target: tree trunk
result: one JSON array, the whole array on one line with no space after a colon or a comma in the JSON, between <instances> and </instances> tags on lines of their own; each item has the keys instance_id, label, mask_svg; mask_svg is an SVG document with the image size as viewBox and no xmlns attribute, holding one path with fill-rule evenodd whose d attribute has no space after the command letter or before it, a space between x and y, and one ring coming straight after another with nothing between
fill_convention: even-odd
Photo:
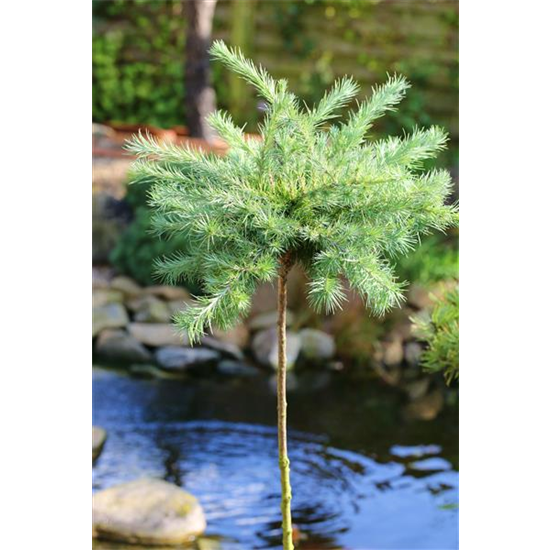
<instances>
[{"instance_id":1,"label":"tree trunk","mask_svg":"<svg viewBox=\"0 0 550 550\"><path fill-rule=\"evenodd\" d=\"M217 0L186 0L185 4L188 23L187 29L185 79L186 93L186 111L187 125L191 136L205 139L211 141L214 137L214 132L207 124L205 118L208 114L214 111L216 107L215 93L210 84L210 64L208 50L210 46L213 17Z\"/></svg>"},{"instance_id":2,"label":"tree trunk","mask_svg":"<svg viewBox=\"0 0 550 550\"><path fill-rule=\"evenodd\" d=\"M290 256L286 255L281 259L278 281L278 361L277 384L278 420L278 439L279 459L282 497L281 502L283 541L283 550L293 550L291 508L290 464L287 453L286 412L287 407L286 396L286 371L287 367L286 348L286 319L287 297L287 276L291 266Z\"/></svg>"}]
</instances>

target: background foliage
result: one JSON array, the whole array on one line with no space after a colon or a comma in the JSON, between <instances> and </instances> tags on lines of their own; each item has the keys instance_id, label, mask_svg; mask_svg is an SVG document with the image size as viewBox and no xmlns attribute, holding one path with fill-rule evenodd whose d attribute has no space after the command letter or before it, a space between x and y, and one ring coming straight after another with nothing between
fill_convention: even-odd
<instances>
[{"instance_id":1,"label":"background foliage","mask_svg":"<svg viewBox=\"0 0 550 550\"><path fill-rule=\"evenodd\" d=\"M264 66L277 78L288 78L291 88L309 103L317 102L334 79L345 74L354 75L366 93L372 84L385 80L386 72L398 72L405 75L414 86L399 112L393 114L376 129L383 133L411 130L415 124L423 126L439 123L451 132L451 158L456 155L458 82L458 2L384 2L320 0L258 1L249 0L235 19L234 12L243 2L219 0L216 10L213 35L237 46ZM155 1L145 0L103 2L94 0L93 85L94 89L93 118L97 122L113 121L147 123L165 127L185 123L184 98L184 51L186 24L182 0ZM239 123L248 123L253 131L260 116L254 94L242 86L237 99L231 91L234 81L214 63L213 75L219 106L232 112Z\"/></svg>"},{"instance_id":2,"label":"background foliage","mask_svg":"<svg viewBox=\"0 0 550 550\"><path fill-rule=\"evenodd\" d=\"M167 127L184 123L186 118L183 109L184 91L184 67L183 56L185 45L183 10L181 1L153 1L135 0L129 3L123 0L105 1L94 0L93 5L94 24L93 43L93 96L92 113L94 121L102 122L109 121L132 123L144 123Z\"/></svg>"}]
</instances>

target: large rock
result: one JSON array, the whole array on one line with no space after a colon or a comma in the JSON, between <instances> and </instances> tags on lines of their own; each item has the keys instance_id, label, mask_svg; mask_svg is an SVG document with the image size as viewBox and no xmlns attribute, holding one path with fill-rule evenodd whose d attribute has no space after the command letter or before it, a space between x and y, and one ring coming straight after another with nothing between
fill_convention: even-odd
<instances>
[{"instance_id":1,"label":"large rock","mask_svg":"<svg viewBox=\"0 0 550 550\"><path fill-rule=\"evenodd\" d=\"M222 354L233 358L239 360L244 360L244 354L239 347L234 344L230 343L223 342L211 336L204 336L201 340L202 345L220 352Z\"/></svg>"},{"instance_id":2,"label":"large rock","mask_svg":"<svg viewBox=\"0 0 550 550\"><path fill-rule=\"evenodd\" d=\"M404 351L405 359L408 364L413 367L418 365L422 356L423 350L422 346L417 342L410 342L405 345Z\"/></svg>"},{"instance_id":3,"label":"large rock","mask_svg":"<svg viewBox=\"0 0 550 550\"><path fill-rule=\"evenodd\" d=\"M277 328L273 327L259 332L255 335L252 341L252 350L255 357L261 364L277 369L278 361L278 351ZM287 369L293 368L300 352L301 346L301 340L298 334L291 332L287 332L286 341Z\"/></svg>"},{"instance_id":4,"label":"large rock","mask_svg":"<svg viewBox=\"0 0 550 550\"><path fill-rule=\"evenodd\" d=\"M104 357L115 361L132 362L136 363L145 362L151 362L152 356L145 346L125 331L120 329L106 329L100 333L95 345L95 349L96 353Z\"/></svg>"},{"instance_id":5,"label":"large rock","mask_svg":"<svg viewBox=\"0 0 550 550\"><path fill-rule=\"evenodd\" d=\"M108 540L92 539L92 550L176 550L223 550L221 546L222 543L214 535L213 538L208 538L201 535L192 543L178 546L163 544L152 547L149 545L145 547L140 545L131 544Z\"/></svg>"},{"instance_id":6,"label":"large rock","mask_svg":"<svg viewBox=\"0 0 550 550\"><path fill-rule=\"evenodd\" d=\"M278 321L278 313L276 310L259 314L251 318L248 322L248 326L251 331L257 331L269 328L277 325ZM294 315L292 311L288 310L286 316L286 324L287 326L293 323L294 319Z\"/></svg>"},{"instance_id":7,"label":"large rock","mask_svg":"<svg viewBox=\"0 0 550 550\"><path fill-rule=\"evenodd\" d=\"M177 314L187 309L192 302L191 300L183 300L172 300L165 302L168 308L172 317Z\"/></svg>"},{"instance_id":8,"label":"large rock","mask_svg":"<svg viewBox=\"0 0 550 550\"><path fill-rule=\"evenodd\" d=\"M114 275L112 268L103 266L92 266L92 289L108 289L111 281Z\"/></svg>"},{"instance_id":9,"label":"large rock","mask_svg":"<svg viewBox=\"0 0 550 550\"><path fill-rule=\"evenodd\" d=\"M193 495L170 483L156 479L143 479L118 485L93 494L93 533L95 537L143 545L176 545L190 542L204 531L206 527L205 515L198 501Z\"/></svg>"},{"instance_id":10,"label":"large rock","mask_svg":"<svg viewBox=\"0 0 550 550\"><path fill-rule=\"evenodd\" d=\"M411 308L405 307L400 310L400 319L396 323L392 330L392 334L403 341L409 341L412 337L412 323L410 318L415 315L416 315L416 311Z\"/></svg>"},{"instance_id":11,"label":"large rock","mask_svg":"<svg viewBox=\"0 0 550 550\"><path fill-rule=\"evenodd\" d=\"M146 345L155 347L184 345L188 345L188 336L184 333L177 333L175 328L172 324L166 323L130 323L128 326L129 333L138 341Z\"/></svg>"},{"instance_id":12,"label":"large rock","mask_svg":"<svg viewBox=\"0 0 550 550\"><path fill-rule=\"evenodd\" d=\"M92 460L94 461L98 458L101 453L105 443L107 436L107 431L100 427L92 426Z\"/></svg>"},{"instance_id":13,"label":"large rock","mask_svg":"<svg viewBox=\"0 0 550 550\"><path fill-rule=\"evenodd\" d=\"M113 303L123 303L124 299L124 296L122 292L105 288L100 288L92 290L92 307L98 307Z\"/></svg>"},{"instance_id":14,"label":"large rock","mask_svg":"<svg viewBox=\"0 0 550 550\"><path fill-rule=\"evenodd\" d=\"M148 287L143 292L148 295L152 295L163 299L167 301L189 301L191 297L188 291L182 287L163 285L157 285Z\"/></svg>"},{"instance_id":15,"label":"large rock","mask_svg":"<svg viewBox=\"0 0 550 550\"><path fill-rule=\"evenodd\" d=\"M243 324L239 324L225 331L214 328L212 334L217 340L234 345L241 349L243 349L247 347L249 341L250 335L248 328Z\"/></svg>"},{"instance_id":16,"label":"large rock","mask_svg":"<svg viewBox=\"0 0 550 550\"><path fill-rule=\"evenodd\" d=\"M155 323L169 323L171 319L172 314L167 304L155 296L146 295L131 301L128 304L129 309L134 312L134 320L138 322Z\"/></svg>"},{"instance_id":17,"label":"large rock","mask_svg":"<svg viewBox=\"0 0 550 550\"><path fill-rule=\"evenodd\" d=\"M416 401L426 395L429 389L430 383L430 377L424 377L410 382L405 385L405 389L411 401Z\"/></svg>"},{"instance_id":18,"label":"large rock","mask_svg":"<svg viewBox=\"0 0 550 550\"><path fill-rule=\"evenodd\" d=\"M134 298L141 295L143 291L142 287L135 282L134 280L126 276L117 276L112 279L110 286L111 289L120 291L128 298Z\"/></svg>"},{"instance_id":19,"label":"large rock","mask_svg":"<svg viewBox=\"0 0 550 550\"><path fill-rule=\"evenodd\" d=\"M382 342L383 356L383 361L386 365L391 367L399 365L402 363L404 356L404 352L402 342L399 338L395 338L388 342Z\"/></svg>"},{"instance_id":20,"label":"large rock","mask_svg":"<svg viewBox=\"0 0 550 550\"><path fill-rule=\"evenodd\" d=\"M129 320L126 310L120 303L110 303L100 306L94 307L92 313L92 337L94 337L105 329L112 328L119 328L124 327L128 324Z\"/></svg>"},{"instance_id":21,"label":"large rock","mask_svg":"<svg viewBox=\"0 0 550 550\"><path fill-rule=\"evenodd\" d=\"M424 309L432 305L432 300L430 296L430 290L420 285L416 284L412 284L408 291L407 296L407 300L409 304L418 309Z\"/></svg>"},{"instance_id":22,"label":"large rock","mask_svg":"<svg viewBox=\"0 0 550 550\"><path fill-rule=\"evenodd\" d=\"M184 372L192 367L212 364L219 360L220 356L218 352L214 350L203 348L192 348L169 346L158 349L154 355L159 365L163 368L170 371Z\"/></svg>"},{"instance_id":23,"label":"large rock","mask_svg":"<svg viewBox=\"0 0 550 550\"><path fill-rule=\"evenodd\" d=\"M330 359L334 356L336 349L335 342L333 336L319 330L307 328L300 331L299 335L301 340L301 352L305 358L311 361L325 361Z\"/></svg>"}]
</instances>

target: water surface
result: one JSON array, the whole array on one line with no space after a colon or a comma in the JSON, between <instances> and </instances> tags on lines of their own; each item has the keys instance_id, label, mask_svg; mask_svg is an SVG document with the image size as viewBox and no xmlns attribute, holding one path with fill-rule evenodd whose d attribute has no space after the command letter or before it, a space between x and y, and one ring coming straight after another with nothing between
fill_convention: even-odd
<instances>
[{"instance_id":1,"label":"water surface","mask_svg":"<svg viewBox=\"0 0 550 550\"><path fill-rule=\"evenodd\" d=\"M449 550L458 548L458 491L456 419L450 414L430 423L404 421L401 398L370 383L359 383L334 374L328 382L325 374L300 377L297 390L289 395L289 451L293 492L293 520L301 534L300 549L393 550ZM272 384L266 378L170 381L132 379L116 372L95 368L93 384L93 423L107 429L109 436L103 452L93 469L93 490L145 476L154 476L176 483L197 496L204 507L208 523L206 547L224 550L280 549L279 486L276 428L276 402Z\"/></svg>"}]
</instances>

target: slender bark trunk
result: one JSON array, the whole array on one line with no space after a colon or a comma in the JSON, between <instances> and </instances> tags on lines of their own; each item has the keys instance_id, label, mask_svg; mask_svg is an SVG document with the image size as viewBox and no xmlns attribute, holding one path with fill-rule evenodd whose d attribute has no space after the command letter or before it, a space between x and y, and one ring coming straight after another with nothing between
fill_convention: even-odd
<instances>
[{"instance_id":1,"label":"slender bark trunk","mask_svg":"<svg viewBox=\"0 0 550 550\"><path fill-rule=\"evenodd\" d=\"M187 0L185 4L188 23L187 29L186 48L185 82L186 88L186 111L187 125L191 136L211 140L215 137L214 133L204 118L216 108L216 100L215 93L210 83L210 62L208 52L210 46L213 17L217 0Z\"/></svg>"},{"instance_id":2,"label":"slender bark trunk","mask_svg":"<svg viewBox=\"0 0 550 550\"><path fill-rule=\"evenodd\" d=\"M287 276L291 266L291 260L287 254L281 259L278 281L278 360L277 383L278 417L278 441L281 487L282 494L281 503L283 539L283 550L293 550L291 508L290 463L287 454L286 411L287 407L286 396L286 370L287 366L286 349L286 319L287 297Z\"/></svg>"}]
</instances>

